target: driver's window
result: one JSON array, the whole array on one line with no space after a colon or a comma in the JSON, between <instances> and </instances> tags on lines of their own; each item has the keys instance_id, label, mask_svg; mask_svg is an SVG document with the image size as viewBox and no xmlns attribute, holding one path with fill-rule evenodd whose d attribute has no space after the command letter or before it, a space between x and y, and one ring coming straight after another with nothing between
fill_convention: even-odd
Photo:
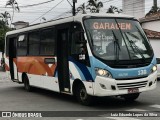
<instances>
[{"instance_id":1,"label":"driver's window","mask_svg":"<svg viewBox=\"0 0 160 120\"><path fill-rule=\"evenodd\" d=\"M78 43L78 39L81 37L80 34L77 34L83 31L82 27L80 23L74 23L72 35L71 48L71 52L72 56L74 54L80 54L81 53L83 48L83 44L82 43Z\"/></svg>"},{"instance_id":2,"label":"driver's window","mask_svg":"<svg viewBox=\"0 0 160 120\"><path fill-rule=\"evenodd\" d=\"M81 25L81 23L74 23L74 26L72 34L71 49L71 53L72 57L81 63L82 63L88 66L90 65L89 60L89 55L88 55L86 43L83 41L85 41L84 38L84 34L83 29Z\"/></svg>"}]
</instances>

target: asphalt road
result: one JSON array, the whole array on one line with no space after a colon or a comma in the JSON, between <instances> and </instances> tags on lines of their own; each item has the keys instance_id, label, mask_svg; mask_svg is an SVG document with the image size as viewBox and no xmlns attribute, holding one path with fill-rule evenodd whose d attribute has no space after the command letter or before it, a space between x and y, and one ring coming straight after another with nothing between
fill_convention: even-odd
<instances>
[{"instance_id":1,"label":"asphalt road","mask_svg":"<svg viewBox=\"0 0 160 120\"><path fill-rule=\"evenodd\" d=\"M155 90L147 92L141 93L140 97L134 102L132 103L128 103L126 102L122 99L113 97L97 98L96 99L96 104L93 106L85 106L81 105L76 101L74 97L67 95L60 94L50 91L36 88L32 91L34 92L29 92L25 91L22 84L15 83L9 80L4 72L0 72L0 110L1 112L8 111L20 111L18 112L27 111L34 111L38 112L39 111L43 112L44 111L49 111L44 113L45 114L58 116L59 117L31 118L29 119L44 120L42 119L49 120L159 120L160 116L158 117L154 117L152 116L160 115L160 81L158 81L157 87ZM134 117L132 112L130 113L133 115L126 117L116 117L112 116L121 113L128 114L130 111L135 111L136 113ZM23 120L28 120L28 118L0 118L1 119L8 120L13 119L18 120L25 119ZM140 116L145 114L150 116L148 117L141 117ZM60 111L58 112L52 112L54 111ZM135 117L135 116L139 116L139 117Z\"/></svg>"}]
</instances>

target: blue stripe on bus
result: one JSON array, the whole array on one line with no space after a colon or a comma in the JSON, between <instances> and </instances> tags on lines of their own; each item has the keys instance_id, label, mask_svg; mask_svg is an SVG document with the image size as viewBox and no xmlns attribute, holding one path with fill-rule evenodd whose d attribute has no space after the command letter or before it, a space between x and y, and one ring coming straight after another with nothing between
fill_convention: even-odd
<instances>
[{"instance_id":1,"label":"blue stripe on bus","mask_svg":"<svg viewBox=\"0 0 160 120\"><path fill-rule=\"evenodd\" d=\"M93 78L87 67L85 65L78 62L74 59L71 57L69 57L69 61L70 61L77 65L79 69L80 69L84 76L86 81L88 81L92 80L93 82Z\"/></svg>"},{"instance_id":2,"label":"blue stripe on bus","mask_svg":"<svg viewBox=\"0 0 160 120\"><path fill-rule=\"evenodd\" d=\"M77 71L80 76L80 78L79 78L80 80L85 80L85 77L79 67L75 64L72 62L75 68L77 69L71 71ZM78 78L76 77L76 78ZM71 62L71 61L70 61ZM75 75L76 76L76 75Z\"/></svg>"}]
</instances>

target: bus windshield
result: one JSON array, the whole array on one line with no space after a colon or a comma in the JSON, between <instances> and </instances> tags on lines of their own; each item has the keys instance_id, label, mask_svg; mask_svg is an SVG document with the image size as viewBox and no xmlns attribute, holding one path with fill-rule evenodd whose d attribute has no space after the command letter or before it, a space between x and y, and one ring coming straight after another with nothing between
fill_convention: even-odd
<instances>
[{"instance_id":1,"label":"bus windshield","mask_svg":"<svg viewBox=\"0 0 160 120\"><path fill-rule=\"evenodd\" d=\"M127 19L113 18L90 18L92 19L88 19L84 20L84 23L91 48L92 51L95 56L104 60L129 60L142 59L151 58L153 54L153 51L138 21L134 20Z\"/></svg>"}]
</instances>

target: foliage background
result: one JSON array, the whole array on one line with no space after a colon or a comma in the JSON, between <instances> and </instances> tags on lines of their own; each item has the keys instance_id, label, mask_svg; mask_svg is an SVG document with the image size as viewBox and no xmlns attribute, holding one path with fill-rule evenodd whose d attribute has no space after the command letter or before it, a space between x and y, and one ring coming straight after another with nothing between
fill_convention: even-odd
<instances>
[{"instance_id":1,"label":"foliage background","mask_svg":"<svg viewBox=\"0 0 160 120\"><path fill-rule=\"evenodd\" d=\"M4 46L5 42L4 44L5 39L5 36L6 32L10 31L10 29L5 23L3 20L0 20L0 51L4 52Z\"/></svg>"}]
</instances>

